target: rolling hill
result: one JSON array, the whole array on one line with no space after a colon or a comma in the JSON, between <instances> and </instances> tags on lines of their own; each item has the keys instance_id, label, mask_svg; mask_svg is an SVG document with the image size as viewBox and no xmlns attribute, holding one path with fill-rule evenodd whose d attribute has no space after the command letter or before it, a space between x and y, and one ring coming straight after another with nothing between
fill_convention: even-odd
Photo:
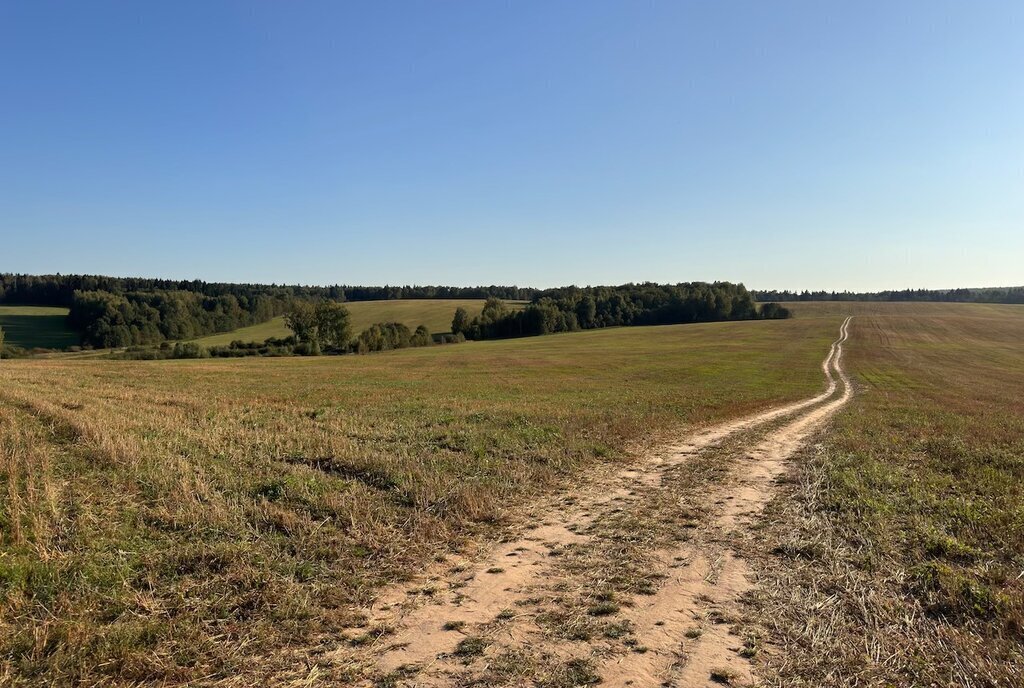
<instances>
[{"instance_id":1,"label":"rolling hill","mask_svg":"<svg viewBox=\"0 0 1024 688\"><path fill-rule=\"evenodd\" d=\"M350 302L345 304L350 313L353 334L357 334L372 324L391 321L400 322L413 329L419 325L424 325L433 333L449 332L452 318L456 309L463 306L473 317L481 311L484 301L471 299L396 299L392 300ZM291 334L284 322L284 317L277 317L267 322L223 333L215 334L192 340L204 346L226 345L233 341L262 341L270 337L286 337ZM523 307L521 302L510 302L511 307Z\"/></svg>"},{"instance_id":2,"label":"rolling hill","mask_svg":"<svg viewBox=\"0 0 1024 688\"><path fill-rule=\"evenodd\" d=\"M0 305L0 326L4 331L6 344L26 348L42 348L63 349L79 343L79 335L66 325L67 308L56 307Z\"/></svg>"}]
</instances>

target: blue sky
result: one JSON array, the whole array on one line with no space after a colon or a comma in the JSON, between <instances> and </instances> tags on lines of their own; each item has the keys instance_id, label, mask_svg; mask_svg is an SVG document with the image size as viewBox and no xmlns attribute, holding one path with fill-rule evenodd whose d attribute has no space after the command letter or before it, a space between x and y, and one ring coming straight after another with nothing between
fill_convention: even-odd
<instances>
[{"instance_id":1,"label":"blue sky","mask_svg":"<svg viewBox=\"0 0 1024 688\"><path fill-rule=\"evenodd\" d=\"M86 273L289 283L591 284L728 279L759 288L866 289L1024 284L1024 2L711 2L206 2L23 2L0 3L0 271Z\"/></svg>"}]
</instances>

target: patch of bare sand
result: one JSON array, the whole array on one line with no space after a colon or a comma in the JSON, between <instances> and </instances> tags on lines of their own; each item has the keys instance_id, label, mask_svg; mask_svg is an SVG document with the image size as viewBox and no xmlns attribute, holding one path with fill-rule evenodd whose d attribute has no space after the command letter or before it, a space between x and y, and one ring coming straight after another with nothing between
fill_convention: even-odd
<instances>
[{"instance_id":1,"label":"patch of bare sand","mask_svg":"<svg viewBox=\"0 0 1024 688\"><path fill-rule=\"evenodd\" d=\"M564 522L553 522L529 531L527 535L513 542L500 545L466 572L456 572L441 582L446 589L435 592L426 603L414 605L396 599L380 606L371 624L397 624L400 628L380 649L376 664L378 669L386 673L405 665L429 663L440 656L452 653L465 635L464 631L493 621L502 612L515 609L515 602L531 593L531 584L537 580L552 552L583 540L582 536L568 530Z\"/></svg>"}]
</instances>

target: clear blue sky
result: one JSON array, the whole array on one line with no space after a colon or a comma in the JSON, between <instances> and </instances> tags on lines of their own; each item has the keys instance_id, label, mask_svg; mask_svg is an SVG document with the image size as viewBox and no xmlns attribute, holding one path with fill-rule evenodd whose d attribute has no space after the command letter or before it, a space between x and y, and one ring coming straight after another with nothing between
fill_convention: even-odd
<instances>
[{"instance_id":1,"label":"clear blue sky","mask_svg":"<svg viewBox=\"0 0 1024 688\"><path fill-rule=\"evenodd\" d=\"M729 279L759 288L866 289L1024 284L1024 6L1023 2L629 1L457 2L52 2L7 0L0 4L0 271L101 273L235 281L555 285Z\"/></svg>"}]
</instances>

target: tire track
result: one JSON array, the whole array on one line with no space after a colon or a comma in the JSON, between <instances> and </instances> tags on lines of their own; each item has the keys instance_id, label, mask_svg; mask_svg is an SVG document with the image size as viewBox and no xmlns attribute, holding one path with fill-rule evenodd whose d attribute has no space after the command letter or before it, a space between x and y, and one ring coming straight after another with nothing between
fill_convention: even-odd
<instances>
[{"instance_id":1,"label":"tire track","mask_svg":"<svg viewBox=\"0 0 1024 688\"><path fill-rule=\"evenodd\" d=\"M754 587L749 568L730 544L729 534L738 529L747 529L772 496L775 481L785 470L785 464L816 430L853 396L852 386L841 364L843 345L848 338L849 316L843 323L824 366L833 395L840 383L843 389L837 397L795 418L754 445L740 462L737 480L719 486L709 494L709 501L721 503L721 509L699 536L671 554L671 559L688 563L672 574L653 598L629 610L627 617L639 628L637 635L652 652L626 655L602 666L601 676L607 686L675 686L752 685L755 677L748 657L756 650L732 633L731 625L741 616L740 598ZM687 630L697 636L683 643Z\"/></svg>"},{"instance_id":2,"label":"tire track","mask_svg":"<svg viewBox=\"0 0 1024 688\"><path fill-rule=\"evenodd\" d=\"M742 443L748 448L739 462L742 473L737 480L715 485L705 494L707 503L717 505L693 539L678 548L655 553L665 579L656 592L620 610L643 652L626 652L594 642L584 648L599 659L596 669L605 686L704 685L728 677L734 684L753 681L749 663L737 653L738 638L729 634L727 621L737 615L739 597L751 587L746 566L722 535L747 525L748 516L758 513L771 496L772 484L796 449L852 396L852 389L840 362L850 320L846 318L822 365L827 388L814 397L708 428L643 460L638 466L603 479L574 495L571 504L553 502L540 514L539 525L498 546L478 560L450 563L407 585L388 589L367 612L367 626L356 631L359 649L341 648L334 657L369 679L389 678L411 686L448 686L462 684L476 659L463 651L462 640L483 637L494 651L533 653L543 643L543 664L556 663L579 654L580 644L554 638L539 625L540 612L518 613L527 604L542 598L559 599L559 592L575 584L561 566L562 554L591 547L596 534L588 533L588 526L635 503L639 492L661 489L672 470L706 452L717 451L731 439L793 417L761 440Z\"/></svg>"}]
</instances>

